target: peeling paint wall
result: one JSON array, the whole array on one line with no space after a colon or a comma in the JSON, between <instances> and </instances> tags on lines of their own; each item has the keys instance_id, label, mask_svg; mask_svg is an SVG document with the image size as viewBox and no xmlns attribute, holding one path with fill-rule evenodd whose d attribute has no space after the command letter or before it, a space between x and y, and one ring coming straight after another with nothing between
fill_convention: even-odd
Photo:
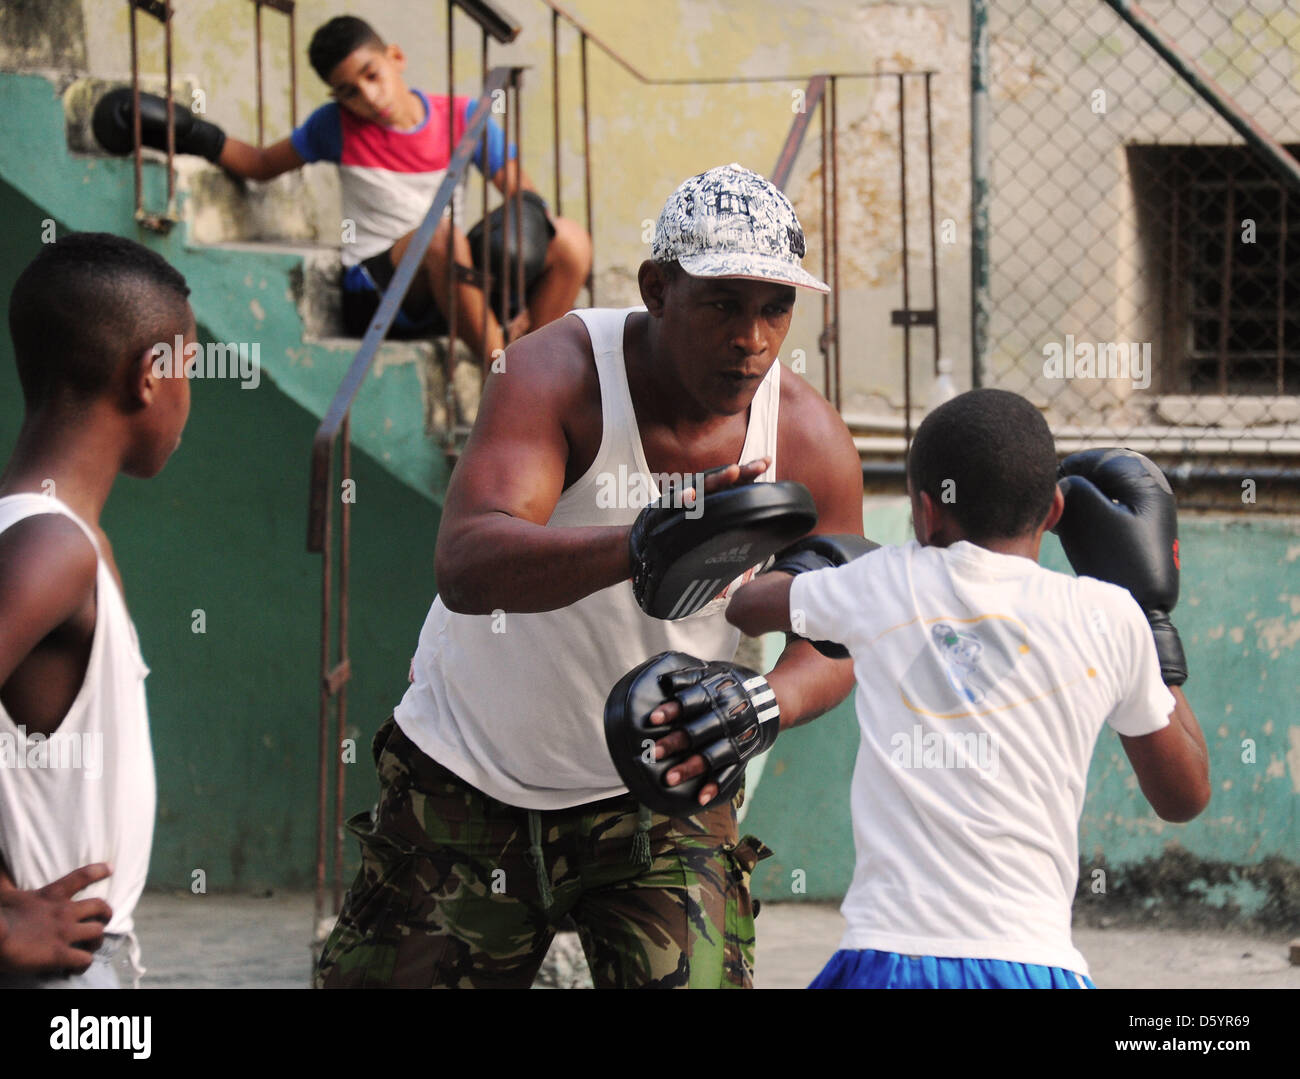
<instances>
[{"instance_id":1,"label":"peeling paint wall","mask_svg":"<svg viewBox=\"0 0 1300 1079\"><path fill-rule=\"evenodd\" d=\"M0 70L45 69L65 71L83 69L87 62L86 36L81 0L3 0L0 4Z\"/></svg>"},{"instance_id":2,"label":"peeling paint wall","mask_svg":"<svg viewBox=\"0 0 1300 1079\"><path fill-rule=\"evenodd\" d=\"M933 115L942 353L954 358L959 389L969 383L969 49L967 0L802 0L571 0L570 11L652 77L701 78L789 73L800 77L790 83L646 88L592 45L590 52L597 298L603 304L636 302L635 270L648 249L642 237L675 184L693 172L733 159L768 172L790 125L792 96L813 72L935 70ZM1105 6L1092 0L1064 0L1017 14L1015 29L990 40L994 131L993 217L997 263L1017 275L1015 294L1004 293L999 317L1011 328L990 360L993 375L1074 420L1124 414L1133 388L1123 380L1086 388L1044 384L1032 370L1041 366L1042 326L1108 341L1149 333L1141 268L1124 250L1133 244L1126 144L1240 140ZM902 404L902 331L888 321L902 303L897 88L893 80L839 81L842 337L846 406L852 411L896 411ZM1193 50L1248 112L1265 111L1276 138L1300 140L1300 16L1287 3L1262 1L1225 23L1229 31ZM252 7L243 0L191 0L176 11L177 73L194 77L207 116L250 141L256 130ZM126 5L97 0L51 5L49 40L7 59L121 77L130 67ZM524 30L513 46L491 48L491 62L526 64L524 158L539 187L552 199L550 10L536 0L504 0ZM437 91L446 84L443 5L422 0L359 0L346 6L404 49L409 82ZM910 83L908 202L914 308L930 305L920 83ZM561 27L563 210L582 218L580 87L577 34ZM277 214L291 219L279 234L332 243L337 194L315 181L302 189L297 213L284 199L271 199L255 217L274 236ZM282 138L289 130L286 20L268 10L263 15L267 138ZM789 187L810 239L808 265L821 264L819 126L814 122ZM297 20L299 119L326 99L323 85L305 60L311 32L341 7L334 0L299 0ZM821 378L820 301L807 295L797 310L785 358L802 349L814 381ZM478 28L458 14L457 86L464 93L478 86ZM1069 46L1047 55L1035 44L1034 19L1050 28L1053 20L1074 19L1082 29ZM924 401L931 382L931 335L920 329L913 335L913 396ZM1031 173L1052 199L1012 205L999 178ZM141 54L146 72L162 71L161 32L153 20L141 16ZM1144 5L1153 17L1184 24L1197 6L1160 0ZM9 0L1 10L21 11L19 42L36 42L31 3ZM1104 122L1089 112L1086 96L1100 85L1108 95ZM1094 213L1072 195L1092 188L1109 193ZM1044 134L1020 146L1018 116ZM1041 239L1048 222L1065 226L1050 244ZM467 212L479 215L477 183Z\"/></svg>"},{"instance_id":3,"label":"peeling paint wall","mask_svg":"<svg viewBox=\"0 0 1300 1079\"><path fill-rule=\"evenodd\" d=\"M790 83L676 87L643 86L593 46L589 46L597 301L611 306L637 302L636 269L649 250L643 234L674 187L692 173L734 160L769 173L793 119L792 96L815 73L935 70L933 107L937 220L952 222L939 252L943 352L955 359L960 381L968 365L968 112L966 0L883 3L831 0L732 2L725 0L574 0L567 7L635 66L653 78L796 75ZM889 311L902 307L897 92L894 80L840 80L838 93L844 391L849 408L901 407L902 331L889 325ZM179 7L176 17L176 72L195 77L208 118L249 142L256 134L252 12L245 0L197 0ZM536 0L506 0L502 5L524 28L514 45L491 48L490 62L529 64L524 97L524 164L545 196L553 199L551 103L550 10ZM436 91L446 86L445 18L441 5L423 0L363 0L345 5L405 50L409 83ZM908 119L910 263L914 307L930 306L923 107L919 81L909 83ZM576 31L561 27L562 207L566 216L583 219L579 46ZM130 70L126 4L86 2L86 68L96 76L124 75ZM281 138L289 131L285 20L267 10L263 15L267 139ZM821 264L819 125L813 122L789 188L810 239L806 263L816 272ZM330 0L298 0L298 118L326 100L324 87L305 59L311 32L341 7ZM821 379L821 302L809 293L799 305L783 359L802 349L813 381ZM458 93L478 87L479 41L476 26L456 16ZM923 400L931 381L931 337L915 332L913 393ZM148 72L162 71L161 28L141 17L141 65ZM479 215L478 183L471 185L467 213ZM328 224L313 225L315 242L331 242ZM330 199L327 190L311 190L308 197Z\"/></svg>"},{"instance_id":4,"label":"peeling paint wall","mask_svg":"<svg viewBox=\"0 0 1300 1079\"><path fill-rule=\"evenodd\" d=\"M170 678L158 707L177 727L163 725L159 768L176 810L159 823L159 883L183 878L196 837L219 834L221 875L227 885L301 883L311 838L310 775L297 764L279 788L272 768L258 797L223 803L220 778L261 774L308 721L301 702L312 698L317 563L301 553L307 432L346 360L303 345L284 256L267 256L268 270L253 275L248 253L203 252L179 231L153 245L186 269L209 321L230 336L274 339L288 363L241 422L256 456L248 474L277 477L254 512L238 474L202 458L176 462L178 475L121 518L128 549L146 550L154 516L168 514L190 485L216 484L227 509L212 557L237 558L238 541L277 550L256 585L287 578L282 606L301 608L294 657L240 707L262 713L225 738L229 670L256 667L258 642L229 637L221 663L188 667L168 595L144 593L139 619L145 640L169 640L156 677ZM1193 884L1217 865L1248 867L1300 856L1300 672L1300 526L1293 520L1189 520L1183 526L1189 558L1178 621L1194 666L1189 695L1202 717L1214 756L1215 800L1204 818L1188 827L1162 826L1144 809L1115 744L1098 747L1082 831L1085 866L1118 872L1188 850ZM649 74L670 76L935 68L936 217L955 219L958 243L939 247L945 353L964 358L967 348L966 3L729 3L724 0L572 0L572 9ZM599 301L633 302L635 269L647 251L644 231L673 187L688 174L731 159L769 171L789 126L795 82L770 85L644 88L593 49L591 63ZM891 80L841 85L840 107L846 386L849 405L896 407L901 333L888 325L888 311L899 304L900 251L891 208L898 203L896 84ZM760 894L787 899L790 866L808 869L808 898L838 896L853 866L846 797L857 727L845 708L779 741L746 822L779 851L759 868ZM445 476L403 476L397 466L372 473L389 519L418 520L429 531L403 536L405 555L377 536L355 538L359 556L389 559L357 575L384 584L369 606L370 680L355 722L368 733L401 690L404 660L425 603L401 578L430 571L434 510L409 489L436 486ZM243 0L183 4L178 16L177 76L204 91L207 114L240 138L254 136L251 6ZM127 5L87 0L83 5L47 5L62 20L46 45L35 31L3 40L37 43L0 53L0 67L55 67L65 76L121 77L128 71ZM34 230L43 212L129 233L129 182L125 163L60 159L47 186L0 187L5 207ZM533 0L506 0L526 29L519 43L491 58L532 65L525 99L524 161L550 196L549 15ZM443 79L442 25L428 15L438 5L370 1L348 5L405 46L411 82L438 90ZM288 223L293 192L254 193L245 209L299 240L330 234L328 194L313 178L300 189L312 206ZM582 216L576 34L563 33L564 213ZM353 428L384 430L428 373L409 355L377 377ZM815 124L790 186L810 236L809 267L820 266L818 135ZM265 13L269 139L288 129L281 19ZM1033 105L1044 71L1013 41L996 41L999 90ZM301 0L298 19L300 119L325 96L304 57L311 29L338 9L322 0ZM238 191L230 184L194 199L191 241L227 226ZM821 305L804 301L787 345L816 358ZM419 415L377 457L413 460L426 431ZM460 90L472 90L478 59L476 34L461 18ZM24 105L23 137L62 137L56 120L29 132L33 91L5 86L5 100ZM163 70L157 25L142 16L144 71ZM869 517L870 533L883 540L905 538L906 510L900 518ZM911 155L909 202L922 212L923 160ZM216 459L225 429L215 411L203 433ZM210 502L187 507L182 523L209 528ZM242 737L270 737L269 755L246 758ZM909 97L908 130L924 130L917 95ZM1289 48L1300 50L1300 28L1275 27ZM923 260L912 264L921 305L926 297ZM160 170L149 169L145 188L159 202ZM1103 312L1113 296L1069 299ZM262 592L231 572L229 590ZM925 220L917 216L912 241L923 251ZM363 803L370 779L358 777L353 797ZM235 393L220 400L238 412L247 398ZM185 702L196 696L208 703L191 715ZM403 625L384 617L405 603ZM924 394L924 364L918 361L917 394ZM1254 762L1243 761L1246 740L1254 740ZM414 38L393 28L428 27ZM8 0L0 20L24 6ZM248 531L249 511L266 536Z\"/></svg>"}]
</instances>

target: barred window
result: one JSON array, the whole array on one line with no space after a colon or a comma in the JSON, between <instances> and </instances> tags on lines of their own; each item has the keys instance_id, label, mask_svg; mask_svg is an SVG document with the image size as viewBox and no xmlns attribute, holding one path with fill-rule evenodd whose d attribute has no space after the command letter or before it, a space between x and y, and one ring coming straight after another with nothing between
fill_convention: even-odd
<instances>
[{"instance_id":1,"label":"barred window","mask_svg":"<svg viewBox=\"0 0 1300 1079\"><path fill-rule=\"evenodd\" d=\"M1128 148L1138 214L1139 241L1158 282L1152 298L1160 304L1162 393L1275 395L1300 393L1300 200L1243 146L1132 146Z\"/></svg>"}]
</instances>

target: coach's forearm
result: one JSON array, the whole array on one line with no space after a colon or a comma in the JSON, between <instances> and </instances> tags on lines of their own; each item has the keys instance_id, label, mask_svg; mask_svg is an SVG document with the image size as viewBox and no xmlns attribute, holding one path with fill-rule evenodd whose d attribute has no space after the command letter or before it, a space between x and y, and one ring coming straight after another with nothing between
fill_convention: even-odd
<instances>
[{"instance_id":1,"label":"coach's forearm","mask_svg":"<svg viewBox=\"0 0 1300 1079\"><path fill-rule=\"evenodd\" d=\"M441 534L435 555L435 573L439 594L448 609L459 614L484 615L496 612L536 613L559 609L630 577L628 527L556 527L539 525L503 514L486 514L454 535Z\"/></svg>"}]
</instances>

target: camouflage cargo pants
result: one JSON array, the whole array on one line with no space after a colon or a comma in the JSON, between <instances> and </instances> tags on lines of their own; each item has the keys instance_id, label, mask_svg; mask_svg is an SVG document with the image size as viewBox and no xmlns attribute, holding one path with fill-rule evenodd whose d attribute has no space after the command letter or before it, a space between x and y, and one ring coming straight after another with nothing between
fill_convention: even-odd
<instances>
[{"instance_id":1,"label":"camouflage cargo pants","mask_svg":"<svg viewBox=\"0 0 1300 1079\"><path fill-rule=\"evenodd\" d=\"M348 824L361 841L362 864L316 970L316 987L473 987L526 988L531 985L560 922L568 915L576 922L596 987L752 987L754 928L748 876L757 861L771 853L751 836L738 841L734 806L729 803L681 820L651 816L648 860L633 857L640 808L630 795L558 811L531 812L495 801L457 777L416 748L390 718L375 735L374 752L382 789L377 811L356 816Z\"/></svg>"}]
</instances>

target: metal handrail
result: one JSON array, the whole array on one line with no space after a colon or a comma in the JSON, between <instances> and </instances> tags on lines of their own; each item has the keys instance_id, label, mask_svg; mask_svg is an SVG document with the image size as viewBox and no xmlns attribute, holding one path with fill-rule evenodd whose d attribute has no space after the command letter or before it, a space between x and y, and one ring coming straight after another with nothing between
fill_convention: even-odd
<instances>
[{"instance_id":1,"label":"metal handrail","mask_svg":"<svg viewBox=\"0 0 1300 1079\"><path fill-rule=\"evenodd\" d=\"M506 45L514 41L521 31L521 26L512 20L508 14L485 0L453 0L456 6L476 22L485 34Z\"/></svg>"},{"instance_id":2,"label":"metal handrail","mask_svg":"<svg viewBox=\"0 0 1300 1079\"><path fill-rule=\"evenodd\" d=\"M166 233L178 220L175 193L175 154L174 103L172 89L173 55L172 32L172 9L170 0L128 0L133 122L133 153L135 206L134 217L138 224L155 232ZM167 208L161 215L144 210L143 188L142 127L140 104L138 39L136 11L143 11L161 23L164 35L167 123Z\"/></svg>"},{"instance_id":3,"label":"metal handrail","mask_svg":"<svg viewBox=\"0 0 1300 1079\"><path fill-rule=\"evenodd\" d=\"M255 60L256 80L258 147L264 146L264 110L261 13L264 5L285 15L288 21L289 99L291 128L297 128L296 87L296 53L295 0L250 0L254 5Z\"/></svg>"},{"instance_id":4,"label":"metal handrail","mask_svg":"<svg viewBox=\"0 0 1300 1079\"><path fill-rule=\"evenodd\" d=\"M333 907L336 912L341 904L344 779L344 768L336 760L347 722L347 685L352 675L349 648L350 501L343 499L340 512L337 663L331 661L332 594L333 560L331 486L335 443L342 440L342 466L345 477L351 472L350 410L435 233L466 172L491 115L494 96L509 85L517 90L519 68L498 67L487 72L477 104L460 139L452 149L445 176L382 297L361 344L313 438L307 550L322 554L322 577L318 743L317 847L315 873L315 925L320 930L325 903L330 761L335 758L333 853ZM330 741L330 701L337 701L335 712L338 740Z\"/></svg>"},{"instance_id":5,"label":"metal handrail","mask_svg":"<svg viewBox=\"0 0 1300 1079\"><path fill-rule=\"evenodd\" d=\"M1300 162L1236 103L1206 69L1180 47L1174 39L1162 30L1156 21L1137 4L1127 0L1103 0L1156 51L1159 56L1249 144L1292 190L1300 192Z\"/></svg>"},{"instance_id":6,"label":"metal handrail","mask_svg":"<svg viewBox=\"0 0 1300 1079\"><path fill-rule=\"evenodd\" d=\"M172 19L175 13L170 0L128 0L134 149L135 219L142 227L165 234L177 221L175 158ZM136 11L142 11L157 20L163 27L166 89L167 131L166 167L167 173L167 208L162 214L145 211L143 204L143 168L140 102L138 37ZM257 146L264 146L264 107L261 12L264 5L283 14L288 20L289 107L291 127L297 127L295 0L250 0L254 4L255 78L257 109Z\"/></svg>"},{"instance_id":7,"label":"metal handrail","mask_svg":"<svg viewBox=\"0 0 1300 1079\"><path fill-rule=\"evenodd\" d=\"M827 75L818 75L810 79L805 90L804 109L796 115L773 170L768 177L774 185L783 190L786 186L796 158L801 147L813 114L821 103L827 84Z\"/></svg>"},{"instance_id":8,"label":"metal handrail","mask_svg":"<svg viewBox=\"0 0 1300 1079\"><path fill-rule=\"evenodd\" d=\"M323 554L320 671L320 740L316 906L318 928L324 905L330 757L335 755L346 728L347 688L352 673L348 651L350 516L348 501L341 504L338 576L337 662L331 660L333 460L341 434L344 475L351 469L350 410L447 208L455 227L454 191L468 168L474 144L481 136L494 100L508 85L514 99L506 98L506 142L521 145L520 68L487 68L488 37L510 41L519 31L484 0L447 0L447 94L453 96L455 76L454 8L471 15L482 29L482 90L468 128L454 147L448 137L449 170L385 291L370 326L319 427L313 441L308 550ZM554 0L542 0L551 10L555 213L561 215L559 63L558 27L563 18L580 34L581 112L587 230L593 235L588 39L641 84L686 86L807 81L803 96L770 178L784 190L814 115L820 109L822 170L823 276L832 286L823 303L823 330L819 343L825 359L825 396L840 408L838 199L836 89L838 78L897 79L901 111L906 77L924 79L927 110L927 160L932 162L929 122L930 72L856 72L699 79L656 78L639 71ZM342 856L343 769L336 765L333 801L335 821L333 851L334 909L339 909ZM502 314L510 309L510 295L524 296L522 258L510 272L509 260L499 282ZM907 340L913 325L935 325L937 350L937 301L930 311L912 311L905 291L903 310L894 312ZM448 318L447 386L449 395L457 331L454 298ZM517 185L506 201L514 205L515 250L521 250L521 192ZM335 702L337 741L330 741L330 703ZM931 270L934 275L933 184L931 176ZM589 303L595 307L594 265L587 282ZM455 459L455 424L451 424L448 456ZM486 274L488 236L484 229L481 264ZM906 159L900 165L906 215ZM454 266L449 264L449 289L454 297ZM484 213L488 205L487 174L483 178ZM490 306L484 309L484 350ZM905 125L900 115L899 139L906 141Z\"/></svg>"}]
</instances>

